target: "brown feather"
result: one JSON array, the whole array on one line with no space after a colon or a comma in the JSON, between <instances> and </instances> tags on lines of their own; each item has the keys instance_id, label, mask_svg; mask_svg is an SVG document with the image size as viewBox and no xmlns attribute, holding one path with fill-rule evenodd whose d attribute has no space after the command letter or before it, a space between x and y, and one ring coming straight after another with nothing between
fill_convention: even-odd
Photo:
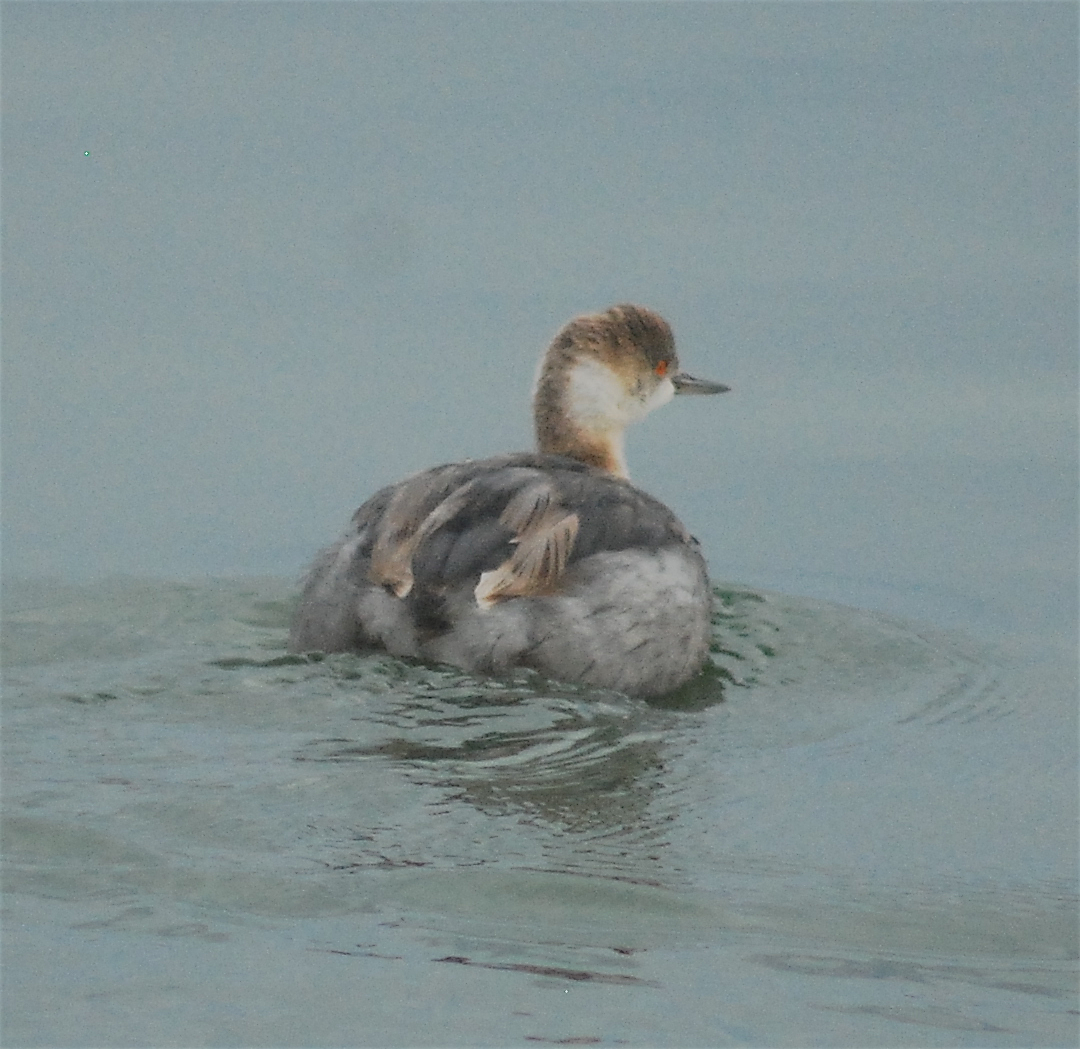
<instances>
[{"instance_id":1,"label":"brown feather","mask_svg":"<svg viewBox=\"0 0 1080 1049\"><path fill-rule=\"evenodd\" d=\"M576 513L567 513L562 507L548 507L515 538L516 548L511 557L496 569L482 573L474 593L479 608L490 608L500 600L548 593L554 590L567 565L579 527L579 519Z\"/></svg>"},{"instance_id":2,"label":"brown feather","mask_svg":"<svg viewBox=\"0 0 1080 1049\"><path fill-rule=\"evenodd\" d=\"M381 522L372 552L369 578L372 582L389 589L399 598L404 598L411 592L413 584L412 560L415 552L424 540L468 505L474 484L473 480L458 487L421 518L431 501L431 491L421 482L427 478L422 475L416 484L404 483L394 497Z\"/></svg>"}]
</instances>

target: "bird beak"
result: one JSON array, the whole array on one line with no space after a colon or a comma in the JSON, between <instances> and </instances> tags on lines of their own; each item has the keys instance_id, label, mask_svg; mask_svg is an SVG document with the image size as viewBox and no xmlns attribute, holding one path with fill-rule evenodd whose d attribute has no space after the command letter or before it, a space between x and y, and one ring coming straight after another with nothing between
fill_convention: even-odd
<instances>
[{"instance_id":1,"label":"bird beak","mask_svg":"<svg viewBox=\"0 0 1080 1049\"><path fill-rule=\"evenodd\" d=\"M679 372L671 377L676 394L716 394L730 391L730 387L722 384L693 377L684 372Z\"/></svg>"}]
</instances>

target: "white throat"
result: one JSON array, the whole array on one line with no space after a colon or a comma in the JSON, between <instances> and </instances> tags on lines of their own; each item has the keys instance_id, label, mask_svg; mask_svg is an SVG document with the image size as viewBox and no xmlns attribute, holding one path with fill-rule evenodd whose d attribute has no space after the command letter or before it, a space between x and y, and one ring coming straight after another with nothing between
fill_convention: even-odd
<instances>
[{"instance_id":1,"label":"white throat","mask_svg":"<svg viewBox=\"0 0 1080 1049\"><path fill-rule=\"evenodd\" d=\"M643 418L651 411L667 403L673 398L675 391L670 378L659 379L650 389L643 384L631 389L621 376L596 358L584 357L574 362L569 372L564 407L570 423L584 432L608 445L618 466L618 475L629 477L624 452L624 431L628 425Z\"/></svg>"},{"instance_id":2,"label":"white throat","mask_svg":"<svg viewBox=\"0 0 1080 1049\"><path fill-rule=\"evenodd\" d=\"M670 379L662 379L650 390L629 388L620 376L595 358L586 357L575 361L568 376L566 407L569 417L579 426L592 432L603 433L615 429L623 429L628 425L641 419L651 411L669 402L674 396L674 387Z\"/></svg>"}]
</instances>

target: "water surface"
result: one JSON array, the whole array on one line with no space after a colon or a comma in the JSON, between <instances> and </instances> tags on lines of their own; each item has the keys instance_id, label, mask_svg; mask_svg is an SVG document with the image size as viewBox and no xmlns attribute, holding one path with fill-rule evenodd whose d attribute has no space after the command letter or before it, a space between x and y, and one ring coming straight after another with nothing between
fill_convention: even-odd
<instances>
[{"instance_id":1,"label":"water surface","mask_svg":"<svg viewBox=\"0 0 1080 1049\"><path fill-rule=\"evenodd\" d=\"M293 587L272 578L185 585L129 580L79 586L12 584L5 592L4 839L4 1045L345 1045L502 1044L749 1045L1071 1045L1076 1043L1076 691L1068 665L1024 665L964 636L827 603L734 587L718 587L713 664L702 681L659 703L547 682L527 672L496 681L373 655L299 659L283 651Z\"/></svg>"}]
</instances>

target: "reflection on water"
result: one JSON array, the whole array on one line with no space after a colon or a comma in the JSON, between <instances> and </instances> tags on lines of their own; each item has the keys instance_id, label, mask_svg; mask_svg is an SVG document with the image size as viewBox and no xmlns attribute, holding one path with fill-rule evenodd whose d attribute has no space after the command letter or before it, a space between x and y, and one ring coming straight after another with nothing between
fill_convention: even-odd
<instances>
[{"instance_id":1,"label":"reflection on water","mask_svg":"<svg viewBox=\"0 0 1080 1049\"><path fill-rule=\"evenodd\" d=\"M598 831L647 821L650 797L661 785L663 720L643 704L615 696L608 698L532 691L528 698L509 689L497 695L431 698L419 705L400 697L359 726L355 737L313 740L297 754L298 760L345 762L376 757L391 761L409 781L442 789L452 801L465 801L490 816L516 813L568 831Z\"/></svg>"},{"instance_id":2,"label":"reflection on water","mask_svg":"<svg viewBox=\"0 0 1080 1049\"><path fill-rule=\"evenodd\" d=\"M278 945L293 966L399 965L421 981L532 980L523 987L588 986L595 995L630 986L670 1001L635 1026L615 1000L588 999L573 1030L535 1024L536 1001L504 1016L504 1039L653 1041L659 1015L684 1044L802 1041L901 1044L935 1031L964 1044L1067 1044L1075 1030L1075 712L1069 676L1010 669L977 643L870 613L733 587L718 589L711 671L676 695L652 702L543 680L527 670L494 680L374 655L303 658L282 651L292 592L277 581L251 580L195 587L122 581L96 588L26 587L5 593L5 888L40 923L18 949L48 971L6 995L5 1032L19 1042L56 988L40 906L67 915L55 935L102 938L114 948L162 937L236 953L275 923L309 953ZM191 1002L216 992L201 960L174 984ZM373 1041L409 1041L400 1014L374 1021ZM331 1043L343 1037L324 1009L318 1015L289 999ZM98 993L118 997L129 979L120 961ZM248 1016L236 1039L255 1045L258 1023ZM720 1012L706 987L729 988ZM363 971L373 987L393 970ZM110 1042L105 1019L94 1038Z\"/></svg>"}]
</instances>

